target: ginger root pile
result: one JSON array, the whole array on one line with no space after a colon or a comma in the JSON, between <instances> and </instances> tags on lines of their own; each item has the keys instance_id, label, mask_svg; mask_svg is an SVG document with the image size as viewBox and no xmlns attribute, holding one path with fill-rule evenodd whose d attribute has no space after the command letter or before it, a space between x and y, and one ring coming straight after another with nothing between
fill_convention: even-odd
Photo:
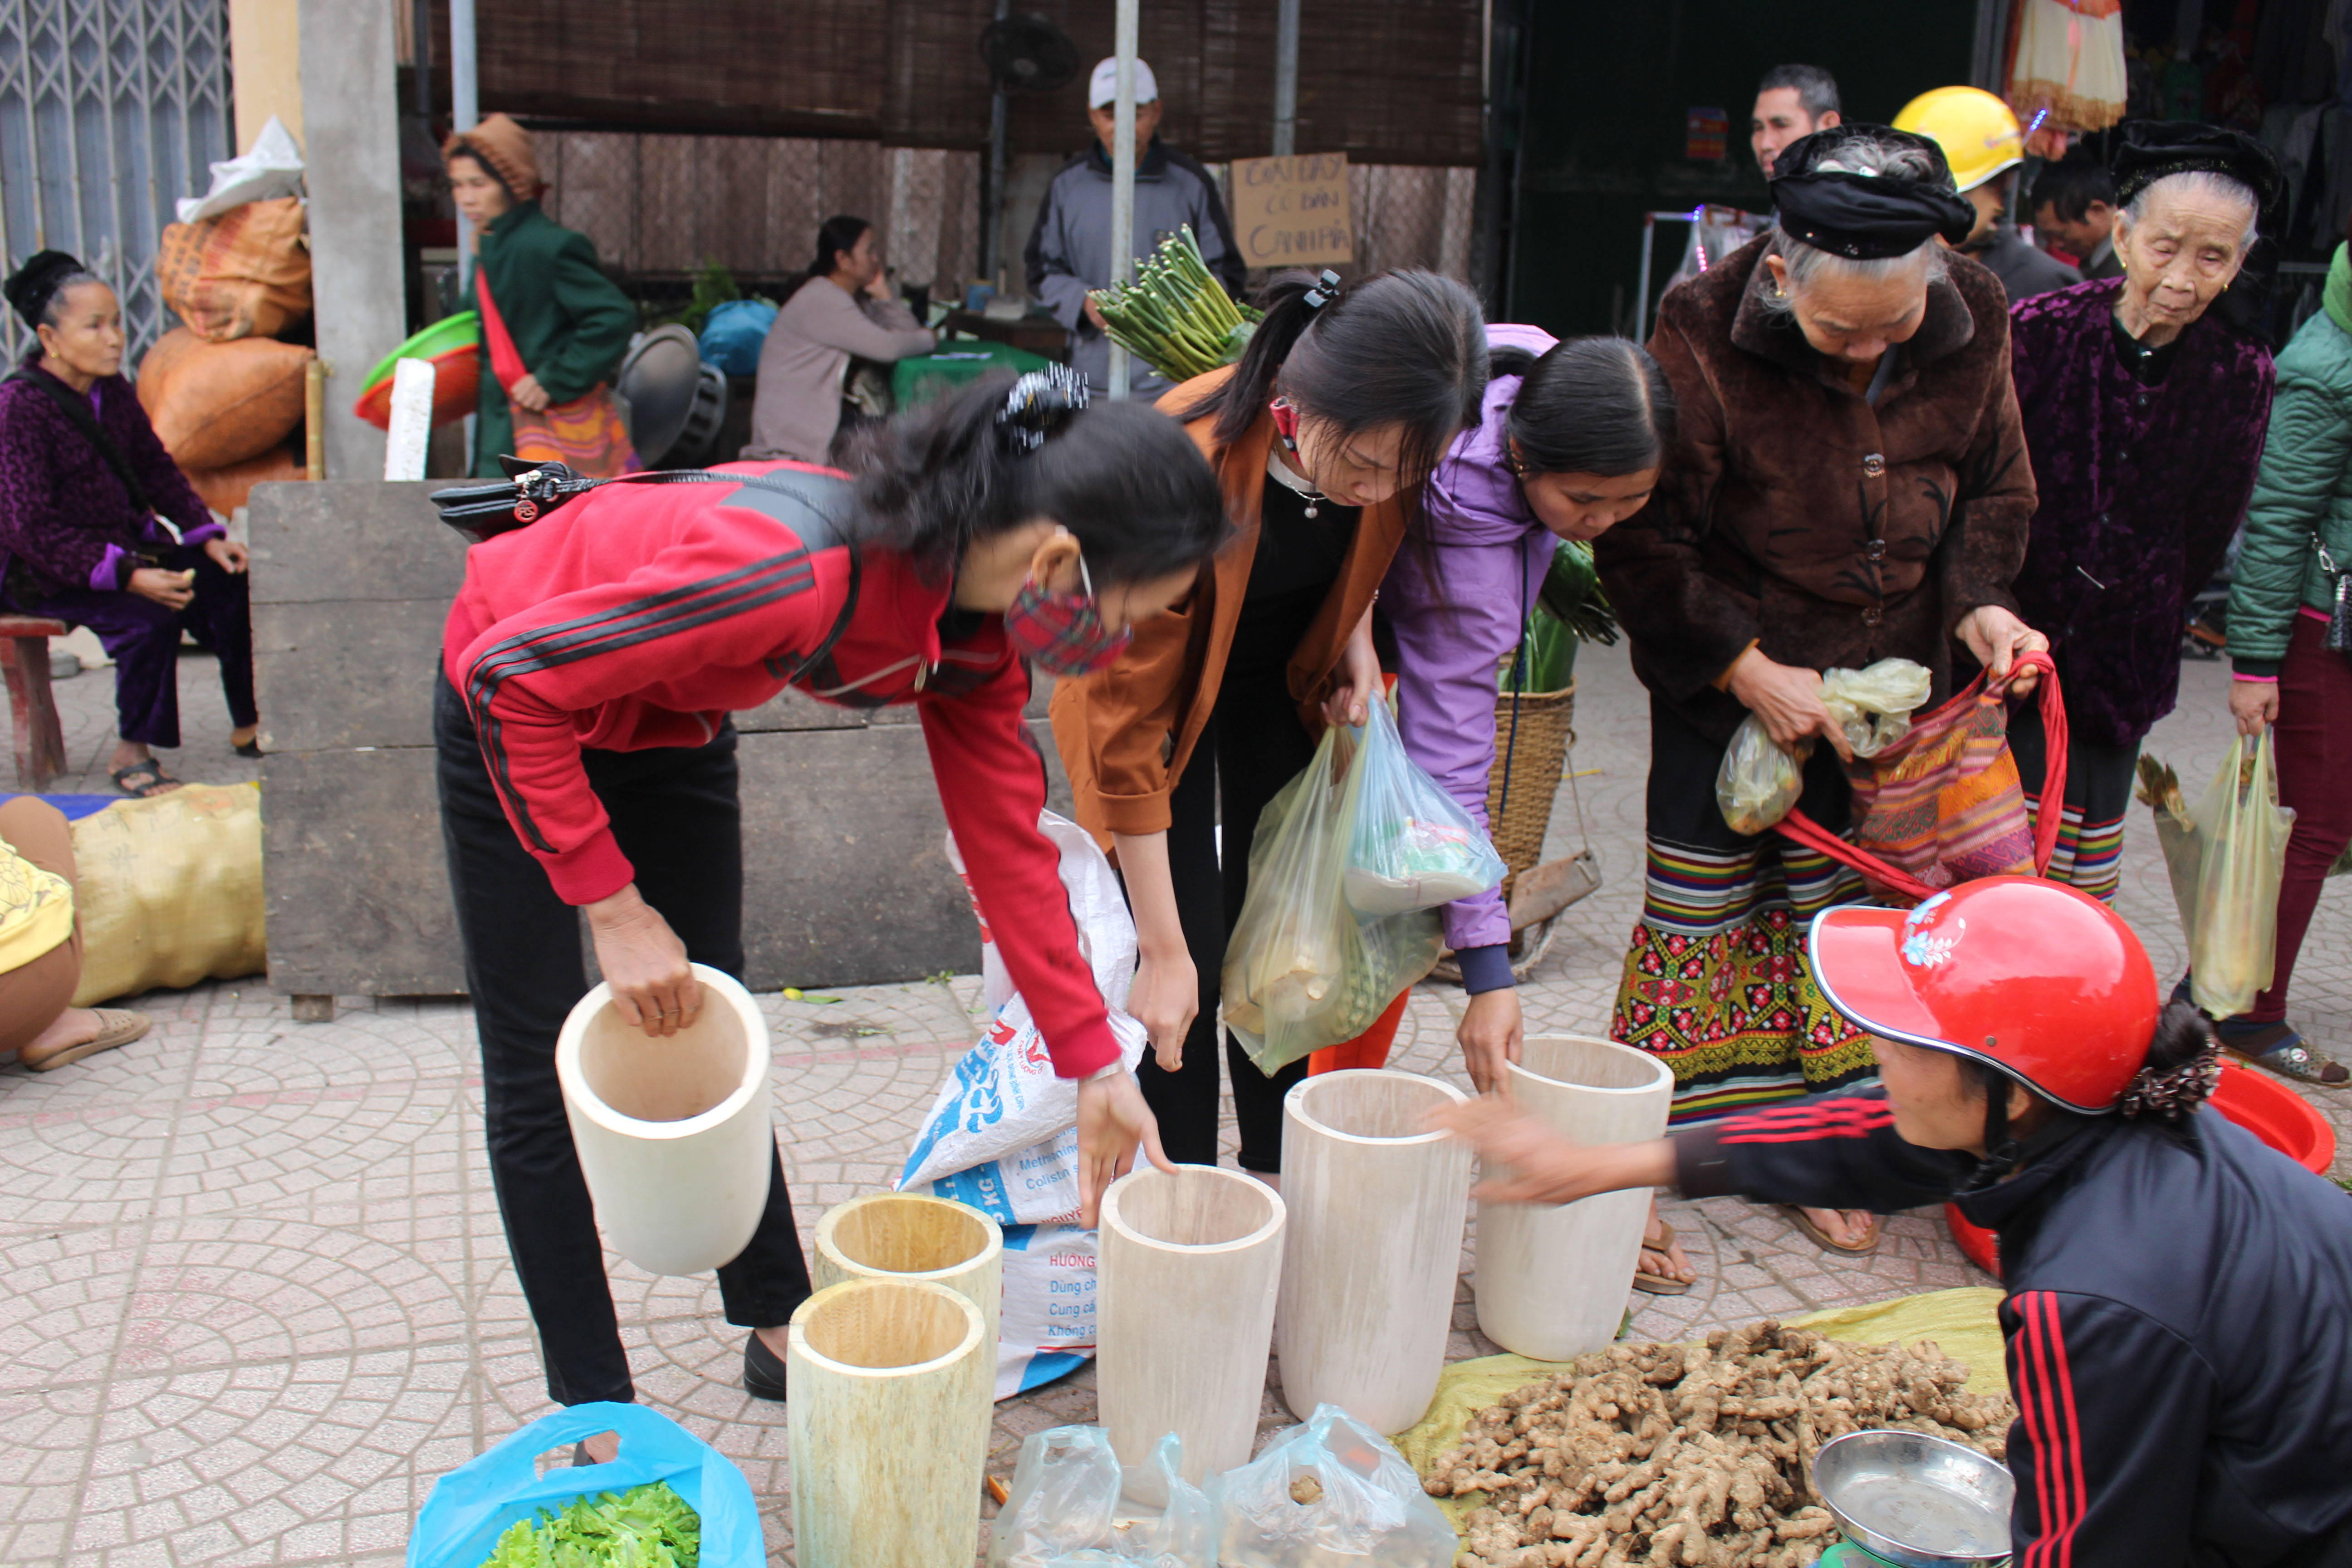
<instances>
[{"instance_id":1,"label":"ginger root pile","mask_svg":"<svg viewBox=\"0 0 2352 1568\"><path fill-rule=\"evenodd\" d=\"M1570 1372L1522 1387L1474 1415L1458 1447L1439 1458L1423 1486L1434 1497L1486 1497L1465 1519L1469 1542L1455 1568L1792 1568L1810 1563L1839 1538L1811 1482L1811 1458L1823 1443L1861 1428L1903 1428L1959 1442L2000 1459L2014 1406L2008 1398L1967 1393L1967 1370L1926 1342L1913 1348L1842 1343L1771 1321L1709 1333L1706 1345L1622 1344L1580 1357Z\"/></svg>"}]
</instances>

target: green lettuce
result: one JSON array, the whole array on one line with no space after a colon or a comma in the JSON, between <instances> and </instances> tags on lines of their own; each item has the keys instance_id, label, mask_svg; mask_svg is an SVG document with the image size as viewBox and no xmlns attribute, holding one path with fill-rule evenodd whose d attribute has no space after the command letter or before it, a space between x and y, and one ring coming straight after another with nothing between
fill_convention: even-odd
<instances>
[{"instance_id":1,"label":"green lettuce","mask_svg":"<svg viewBox=\"0 0 2352 1568\"><path fill-rule=\"evenodd\" d=\"M557 1513L541 1509L533 1521L518 1521L504 1533L481 1568L697 1568L699 1555L699 1516L665 1482L656 1482L623 1492L577 1497Z\"/></svg>"}]
</instances>

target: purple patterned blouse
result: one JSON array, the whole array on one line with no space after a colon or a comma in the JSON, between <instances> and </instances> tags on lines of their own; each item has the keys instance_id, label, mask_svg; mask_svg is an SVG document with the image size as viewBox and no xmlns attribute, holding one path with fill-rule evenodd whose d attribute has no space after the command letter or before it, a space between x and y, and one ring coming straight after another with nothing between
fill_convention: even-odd
<instances>
[{"instance_id":1,"label":"purple patterned blouse","mask_svg":"<svg viewBox=\"0 0 2352 1568\"><path fill-rule=\"evenodd\" d=\"M2117 343L2113 310L2122 280L2095 279L2021 301L2011 310L2012 372L2038 495L2027 557L2014 584L2025 621L2052 638L2073 735L2103 746L2133 745L2175 705L2187 603L2217 572L2250 500L2266 431L2276 374L2268 349L2208 313L2185 330L2160 381L2142 382Z\"/></svg>"},{"instance_id":2,"label":"purple patterned blouse","mask_svg":"<svg viewBox=\"0 0 2352 1568\"><path fill-rule=\"evenodd\" d=\"M21 578L40 596L68 588L121 590L138 563L139 548L170 544L171 536L161 521L137 517L129 491L106 460L42 386L14 380L0 385L0 584ZM182 542L196 544L225 531L161 444L130 383L117 374L97 382L90 394L99 425L113 440L156 507L180 529ZM45 377L36 353L25 363L29 374Z\"/></svg>"}]
</instances>

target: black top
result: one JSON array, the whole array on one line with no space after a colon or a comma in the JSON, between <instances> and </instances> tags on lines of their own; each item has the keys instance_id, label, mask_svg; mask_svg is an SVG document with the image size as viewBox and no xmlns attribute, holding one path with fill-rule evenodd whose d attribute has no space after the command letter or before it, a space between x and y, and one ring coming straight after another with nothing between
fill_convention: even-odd
<instances>
[{"instance_id":1,"label":"black top","mask_svg":"<svg viewBox=\"0 0 2352 1568\"><path fill-rule=\"evenodd\" d=\"M2179 333L2168 342L2159 345L2146 345L2130 334L2118 318L2110 316L2112 341L2120 360L2135 379L2145 384L2155 384L2163 381L2178 353L2182 339Z\"/></svg>"},{"instance_id":2,"label":"black top","mask_svg":"<svg viewBox=\"0 0 2352 1568\"><path fill-rule=\"evenodd\" d=\"M1228 671L1263 672L1286 667L1338 577L1360 519L1360 509L1318 501L1315 518L1306 516L1307 500L1269 475L1265 480L1260 527L1234 639L1227 658Z\"/></svg>"}]
</instances>

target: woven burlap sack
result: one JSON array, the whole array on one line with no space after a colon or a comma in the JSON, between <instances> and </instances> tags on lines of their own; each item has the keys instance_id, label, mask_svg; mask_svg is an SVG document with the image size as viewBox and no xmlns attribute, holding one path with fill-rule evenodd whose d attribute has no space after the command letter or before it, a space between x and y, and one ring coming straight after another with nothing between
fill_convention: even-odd
<instances>
[{"instance_id":1,"label":"woven burlap sack","mask_svg":"<svg viewBox=\"0 0 2352 1568\"><path fill-rule=\"evenodd\" d=\"M304 419L306 368L314 355L310 348L260 337L221 342L207 341L183 326L163 335L141 363L137 393L159 439L180 468L190 473L220 469L260 457L283 443Z\"/></svg>"},{"instance_id":2,"label":"woven burlap sack","mask_svg":"<svg viewBox=\"0 0 2352 1568\"><path fill-rule=\"evenodd\" d=\"M85 1006L160 987L184 987L207 978L233 978L260 973L266 964L259 785L243 784L225 786L192 785L151 799L121 801L73 824L77 904L84 947L82 975L71 1005Z\"/></svg>"},{"instance_id":3,"label":"woven burlap sack","mask_svg":"<svg viewBox=\"0 0 2352 1568\"><path fill-rule=\"evenodd\" d=\"M312 309L310 258L304 242L305 220L301 200L289 197L245 204L214 218L164 227L156 261L160 288L166 304L199 336L216 342L252 336L272 338Z\"/></svg>"}]
</instances>

